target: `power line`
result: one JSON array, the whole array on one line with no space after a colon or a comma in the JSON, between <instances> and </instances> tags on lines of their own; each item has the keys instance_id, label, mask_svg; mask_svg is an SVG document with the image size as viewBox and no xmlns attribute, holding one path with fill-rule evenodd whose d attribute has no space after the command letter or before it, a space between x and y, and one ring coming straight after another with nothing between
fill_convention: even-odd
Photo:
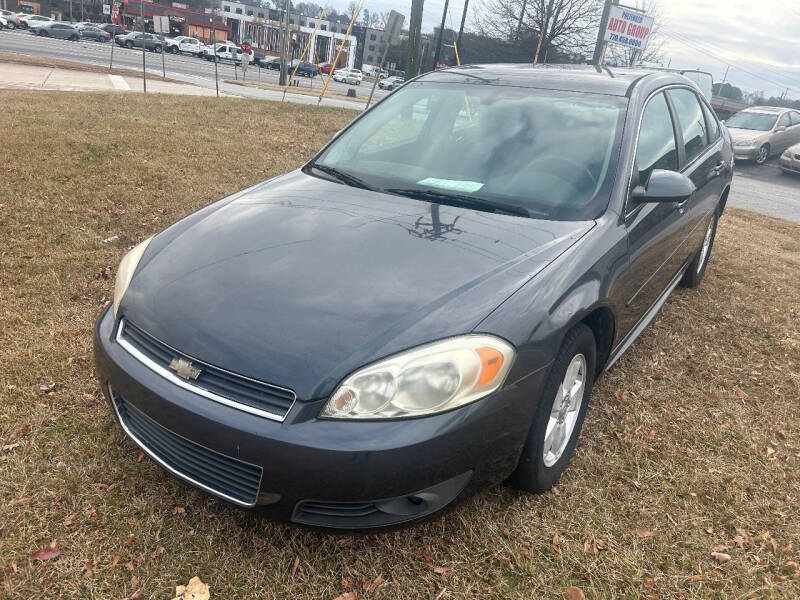
<instances>
[{"instance_id":1,"label":"power line","mask_svg":"<svg viewBox=\"0 0 800 600\"><path fill-rule=\"evenodd\" d=\"M683 33L672 31L672 35L683 39L687 43L692 43L697 47L703 49L712 54L719 60L731 66L733 62L719 55L725 51L718 49L708 42L695 39ZM750 60L749 64L753 65L757 68L766 71L779 80L785 80L781 85L785 87L787 81L791 84L800 84L800 80L775 69L767 66L761 63L753 63Z\"/></svg>"},{"instance_id":2,"label":"power line","mask_svg":"<svg viewBox=\"0 0 800 600\"><path fill-rule=\"evenodd\" d=\"M699 52L717 60L733 68L780 88L785 88L787 87L795 92L800 93L800 88L791 85L787 86L785 82L778 81L764 76L749 70L731 61L720 56L716 53L705 48L689 38L683 37L673 32L663 31L663 34L680 43L689 45Z\"/></svg>"}]
</instances>

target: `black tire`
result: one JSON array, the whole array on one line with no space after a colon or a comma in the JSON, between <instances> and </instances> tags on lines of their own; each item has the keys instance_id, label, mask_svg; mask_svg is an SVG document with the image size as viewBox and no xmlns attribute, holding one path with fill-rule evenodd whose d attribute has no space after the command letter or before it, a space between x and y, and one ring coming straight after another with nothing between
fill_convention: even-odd
<instances>
[{"instance_id":1,"label":"black tire","mask_svg":"<svg viewBox=\"0 0 800 600\"><path fill-rule=\"evenodd\" d=\"M153 50L156 54L159 54L163 52L162 46L156 45Z\"/></svg>"},{"instance_id":2,"label":"black tire","mask_svg":"<svg viewBox=\"0 0 800 600\"><path fill-rule=\"evenodd\" d=\"M718 212L716 209L712 215L711 220L706 227L706 232L700 247L688 267L680 283L682 287L692 288L696 287L701 283L711 255L718 221ZM707 237L708 239L708 246L704 252Z\"/></svg>"},{"instance_id":3,"label":"black tire","mask_svg":"<svg viewBox=\"0 0 800 600\"><path fill-rule=\"evenodd\" d=\"M131 40L127 40L124 45L128 49L132 49L134 45L132 41Z\"/></svg>"},{"instance_id":4,"label":"black tire","mask_svg":"<svg viewBox=\"0 0 800 600\"><path fill-rule=\"evenodd\" d=\"M596 365L596 343L591 328L580 322L567 333L552 367L544 388L542 398L537 409L516 469L509 479L510 484L526 492L541 493L548 491L559 479L567 467L577 442L591 396L591 392L594 381ZM549 466L545 463L544 451L548 422L567 370L571 363L579 355L583 355L585 362L584 385L581 398L581 402L575 422L566 444L557 460Z\"/></svg>"},{"instance_id":5,"label":"black tire","mask_svg":"<svg viewBox=\"0 0 800 600\"><path fill-rule=\"evenodd\" d=\"M79 41L80 39L80 37L78 36L72 36L68 39L71 41Z\"/></svg>"},{"instance_id":6,"label":"black tire","mask_svg":"<svg viewBox=\"0 0 800 600\"><path fill-rule=\"evenodd\" d=\"M770 148L769 144L763 144L759 149L758 153L754 159L755 164L760 165L764 164L769 157L770 153Z\"/></svg>"}]
</instances>

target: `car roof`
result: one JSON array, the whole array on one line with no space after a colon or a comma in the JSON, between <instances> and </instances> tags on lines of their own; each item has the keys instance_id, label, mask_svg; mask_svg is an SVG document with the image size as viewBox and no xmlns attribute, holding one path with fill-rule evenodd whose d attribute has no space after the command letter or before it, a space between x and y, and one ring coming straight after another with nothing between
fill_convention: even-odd
<instances>
[{"instance_id":1,"label":"car roof","mask_svg":"<svg viewBox=\"0 0 800 600\"><path fill-rule=\"evenodd\" d=\"M786 108L766 106L752 106L744 109L740 112L754 112L775 114L783 112L790 109Z\"/></svg>"},{"instance_id":2,"label":"car roof","mask_svg":"<svg viewBox=\"0 0 800 600\"><path fill-rule=\"evenodd\" d=\"M434 71L422 76L427 81L452 81L452 73L462 73L467 76L475 76L489 80L494 84L603 94L621 96L628 96L633 88L645 80L657 80L666 84L673 83L691 83L691 81L679 74L642 68L626 68L608 67L598 68L592 65L558 64L516 64L507 64L466 65Z\"/></svg>"}]
</instances>

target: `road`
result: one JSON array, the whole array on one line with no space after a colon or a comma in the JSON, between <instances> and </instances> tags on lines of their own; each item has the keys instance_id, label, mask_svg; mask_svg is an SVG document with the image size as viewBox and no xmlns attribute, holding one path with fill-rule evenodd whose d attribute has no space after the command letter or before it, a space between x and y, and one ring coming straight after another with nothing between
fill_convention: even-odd
<instances>
[{"instance_id":1,"label":"road","mask_svg":"<svg viewBox=\"0 0 800 600\"><path fill-rule=\"evenodd\" d=\"M105 66L109 65L112 44L89 41L72 42L35 36L27 31L0 30L0 51L13 52ZM196 57L185 55L165 54L166 76L175 79L211 89L215 88L214 63ZM223 79L242 79L241 70L230 64L218 63L219 91L232 95L269 100L281 100L282 92L274 90L266 90L225 83ZM128 49L114 45L113 66L142 70L142 49ZM326 106L338 106L348 108L364 107L372 83L366 81L355 88L359 99L355 102L327 95L321 103ZM251 80L278 83L278 71L263 69L251 64L247 70L247 79ZM162 74L162 64L161 55L145 52L147 73ZM323 84L322 77L309 78L299 77L300 86L320 90ZM290 97L293 102L317 104L317 96L295 94ZM345 94L350 86L330 80L329 90ZM389 93L376 88L375 100Z\"/></svg>"},{"instance_id":2,"label":"road","mask_svg":"<svg viewBox=\"0 0 800 600\"><path fill-rule=\"evenodd\" d=\"M761 166L751 163L737 162L734 171L734 177L728 204L733 206L800 223L800 175L783 174L778 166L778 157L774 157Z\"/></svg>"}]
</instances>

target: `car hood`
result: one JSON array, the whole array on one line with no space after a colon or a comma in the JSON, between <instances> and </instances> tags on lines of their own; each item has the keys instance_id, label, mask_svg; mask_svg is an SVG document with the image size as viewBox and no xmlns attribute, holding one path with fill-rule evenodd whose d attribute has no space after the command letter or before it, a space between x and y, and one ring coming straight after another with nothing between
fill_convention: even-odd
<instances>
[{"instance_id":1,"label":"car hood","mask_svg":"<svg viewBox=\"0 0 800 600\"><path fill-rule=\"evenodd\" d=\"M444 337L470 332L495 308L590 229L595 222L561 222L530 219L446 206L349 187L296 171L256 186L195 213L156 236L149 246L120 305L120 315L166 343L195 358L250 377L293 389L300 399L315 399L329 394L338 381L358 367L395 352Z\"/></svg>"},{"instance_id":2,"label":"car hood","mask_svg":"<svg viewBox=\"0 0 800 600\"><path fill-rule=\"evenodd\" d=\"M743 129L732 127L728 127L733 142L759 139L765 136L768 136L770 132L748 129Z\"/></svg>"}]
</instances>

